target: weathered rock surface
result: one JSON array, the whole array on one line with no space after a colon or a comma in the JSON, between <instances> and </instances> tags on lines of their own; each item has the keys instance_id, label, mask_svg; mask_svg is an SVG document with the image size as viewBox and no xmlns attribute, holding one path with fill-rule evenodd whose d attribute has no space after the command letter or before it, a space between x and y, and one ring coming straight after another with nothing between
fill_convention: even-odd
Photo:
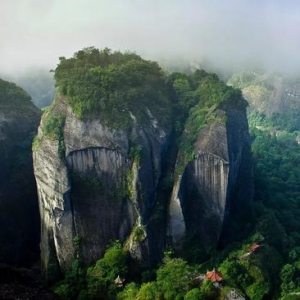
<instances>
[{"instance_id":1,"label":"weathered rock surface","mask_svg":"<svg viewBox=\"0 0 300 300\"><path fill-rule=\"evenodd\" d=\"M250 202L252 198L252 167L250 149L250 142L247 121L245 111L245 107L240 108L225 106L215 111L220 117L213 120L204 128L199 132L197 140L194 146L195 156L194 160L187 165L183 173L179 175L175 184L170 204L170 234L175 247L180 248L185 237L191 237L196 238L198 243L203 245L204 248L216 246L220 237L224 223L224 219L230 215L231 206L240 206ZM222 121L226 116L226 122Z\"/></svg>"},{"instance_id":2,"label":"weathered rock surface","mask_svg":"<svg viewBox=\"0 0 300 300\"><path fill-rule=\"evenodd\" d=\"M43 267L48 275L58 265L63 270L68 269L76 256L73 239L78 236L80 240L80 256L84 263L90 264L103 255L108 243L112 240L119 239L123 241L129 236L133 228L141 227L149 221L151 210L155 203L155 191L161 174L161 162L168 140L167 133L157 125L157 121L149 113L150 125L144 127L136 123L133 116L133 127L128 131L109 129L98 120L83 121L76 118L67 105L66 99L57 98L53 113L65 114L65 124L63 130L65 149L65 157L61 158L58 154L59 145L58 141L45 138L42 131L43 119L38 134L40 145L33 154L34 160L34 169L38 190L42 225L41 246ZM132 255L142 259L142 252L137 251L135 243L128 243ZM141 247L148 249L147 233L145 231Z\"/></svg>"},{"instance_id":3,"label":"weathered rock surface","mask_svg":"<svg viewBox=\"0 0 300 300\"><path fill-rule=\"evenodd\" d=\"M38 258L39 230L38 202L32 164L31 144L39 123L41 112L35 107L26 93L14 84L0 80L0 212L0 262L3 262L16 265L25 265Z\"/></svg>"},{"instance_id":4,"label":"weathered rock surface","mask_svg":"<svg viewBox=\"0 0 300 300\"><path fill-rule=\"evenodd\" d=\"M69 269L74 259L78 257L87 265L92 263L102 256L109 242L116 239L124 241L133 258L150 263L158 259L164 248L168 246L181 247L183 238L194 235L205 246L215 247L219 240L226 218L230 217L233 210L252 200L252 169L248 128L246 116L246 101L242 99L226 103L222 103L213 109L215 115L197 134L197 139L194 145L195 159L185 166L183 173L179 175L173 187L167 187L170 182L169 172L173 172L177 154L176 140L171 138L172 134L171 130L161 126L149 110L147 116L148 120L142 124L138 123L136 117L131 112L131 126L126 129L113 129L106 126L98 119L78 119L68 105L66 97L58 96L50 114L65 115L65 121L62 129L64 148L61 142L46 136L43 128L47 115L43 116L38 134L39 146L34 152L34 170L38 189L42 226L41 245L43 269L50 280L53 272Z\"/></svg>"}]
</instances>

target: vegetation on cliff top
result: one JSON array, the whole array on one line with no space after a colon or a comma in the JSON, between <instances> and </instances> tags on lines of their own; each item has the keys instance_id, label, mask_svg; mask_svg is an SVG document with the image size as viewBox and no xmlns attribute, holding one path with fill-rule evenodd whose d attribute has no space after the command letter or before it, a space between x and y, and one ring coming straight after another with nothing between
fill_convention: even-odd
<instances>
[{"instance_id":1,"label":"vegetation on cliff top","mask_svg":"<svg viewBox=\"0 0 300 300\"><path fill-rule=\"evenodd\" d=\"M214 120L218 120L226 123L226 116L222 117L216 113L217 109L226 109L232 106L236 108L241 108L245 110L247 103L242 97L240 90L227 86L222 82L219 79L215 74L209 74L203 71L198 70L191 76L191 80L195 89L188 91L191 99L197 99L189 102L197 105L192 106L190 110L184 126L184 130L180 140L179 151L179 158L177 164L177 172L182 173L186 164L194 159L194 144L196 141L200 130Z\"/></svg>"},{"instance_id":2,"label":"vegetation on cliff top","mask_svg":"<svg viewBox=\"0 0 300 300\"><path fill-rule=\"evenodd\" d=\"M45 109L44 113L42 118L41 129L43 133L42 139L38 136L35 137L32 146L32 151L37 151L39 148L43 138L46 138L53 141L58 141L58 153L60 158L64 160L65 152L65 148L63 132L64 125L66 116L63 114L58 113L54 111L55 101L53 104Z\"/></svg>"},{"instance_id":3,"label":"vegetation on cliff top","mask_svg":"<svg viewBox=\"0 0 300 300\"><path fill-rule=\"evenodd\" d=\"M60 62L55 71L55 78L59 93L67 96L68 103L77 117L82 119L99 118L102 123L112 128L120 128L127 131L136 120L139 124L145 124L155 118L162 127L173 127L177 139L182 134L179 142L180 154L177 172L181 172L186 164L194 158L194 145L199 131L213 119L219 119L225 123L227 117L220 117L215 113L216 109L225 107L233 104L236 108L240 107L245 108L246 102L241 96L240 91L226 85L220 81L216 74L207 73L203 70L198 70L190 75L176 72L171 74L164 73L157 63L144 60L139 56L133 53L112 52L108 49L101 50L91 47L77 52L70 58L61 57ZM43 130L56 120L47 113ZM49 137L56 134L47 131Z\"/></svg>"},{"instance_id":4,"label":"vegetation on cliff top","mask_svg":"<svg viewBox=\"0 0 300 300\"><path fill-rule=\"evenodd\" d=\"M149 120L149 111L162 122L166 124L170 121L170 102L165 83L165 75L157 63L144 60L139 56L133 53L128 53L112 52L108 49L100 50L92 47L86 48L76 53L73 57L68 59L61 57L60 62L55 71L55 79L60 93L68 97L69 104L77 117L82 118L100 118L103 123L115 128L127 128L132 120L131 113L140 123Z\"/></svg>"},{"instance_id":5,"label":"vegetation on cliff top","mask_svg":"<svg viewBox=\"0 0 300 300\"><path fill-rule=\"evenodd\" d=\"M165 74L156 62L148 61L133 53L112 52L108 49L101 50L91 47L76 52L72 58L60 57L60 62L56 69L54 75L59 92L68 97L68 102L76 116L80 118L100 118L103 123L114 128L127 128L132 121L132 114L140 124L151 120L151 113L163 125L170 125L173 117L175 128L179 131L183 130L184 123L189 111L193 106L198 105L194 110L192 119L205 119L206 110L224 101L241 98L239 92L221 82L215 74L209 74L202 70L198 70L190 76L180 73ZM202 110L199 117L196 112L200 109Z\"/></svg>"}]
</instances>

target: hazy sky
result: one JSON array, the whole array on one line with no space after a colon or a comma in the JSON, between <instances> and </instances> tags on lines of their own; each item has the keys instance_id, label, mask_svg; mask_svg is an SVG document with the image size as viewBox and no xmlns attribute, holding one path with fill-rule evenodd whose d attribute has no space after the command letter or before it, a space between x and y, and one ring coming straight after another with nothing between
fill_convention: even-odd
<instances>
[{"instance_id":1,"label":"hazy sky","mask_svg":"<svg viewBox=\"0 0 300 300\"><path fill-rule=\"evenodd\" d=\"M91 46L99 48L109 47L114 50L131 50L149 59L177 57L193 60L209 59L214 65L246 67L256 65L265 66L273 70L279 69L300 72L300 0L173 0L0 0L0 71L15 70L22 70L30 66L44 66L55 69L59 55L68 57L81 48Z\"/></svg>"}]
</instances>

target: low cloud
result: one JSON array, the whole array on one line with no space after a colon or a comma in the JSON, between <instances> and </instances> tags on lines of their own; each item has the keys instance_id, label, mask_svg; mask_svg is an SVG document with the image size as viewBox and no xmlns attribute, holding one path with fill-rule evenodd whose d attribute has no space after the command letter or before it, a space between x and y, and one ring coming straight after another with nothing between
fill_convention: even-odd
<instances>
[{"instance_id":1,"label":"low cloud","mask_svg":"<svg viewBox=\"0 0 300 300\"><path fill-rule=\"evenodd\" d=\"M70 56L79 49L89 46L100 48L108 47L114 50L130 50L150 59L175 59L180 58L190 61L209 61L216 67L235 71L247 68L259 68L270 71L279 71L296 74L300 74L300 62L298 58L300 49L300 2L295 0L284 1L278 0L228 0L223 2L216 0L155 0L151 1L141 0L50 0L46 1L34 0L3 0L1 4L0 17L0 72L21 72L30 67L40 67L55 68L59 56Z\"/></svg>"}]
</instances>

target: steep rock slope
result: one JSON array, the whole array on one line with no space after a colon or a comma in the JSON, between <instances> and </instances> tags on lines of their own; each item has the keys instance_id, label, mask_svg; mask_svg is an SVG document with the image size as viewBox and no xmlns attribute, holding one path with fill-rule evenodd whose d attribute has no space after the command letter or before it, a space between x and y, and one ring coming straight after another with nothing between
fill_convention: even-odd
<instances>
[{"instance_id":1,"label":"steep rock slope","mask_svg":"<svg viewBox=\"0 0 300 300\"><path fill-rule=\"evenodd\" d=\"M136 126L134 129L137 142L140 148L139 158L130 156L130 134L122 130L112 130L101 124L100 120L84 121L77 119L62 98L57 98L56 103L60 103L59 109L65 109L66 116L63 130L65 147L65 159L59 157L59 141L45 139L41 129L39 132L40 144L34 153L34 166L40 202L42 225L42 256L45 267L58 261L62 269L69 268L74 258L75 251L73 239L77 235L80 239L80 254L84 263L89 264L101 256L110 240L119 239L124 241L134 226L141 229L149 221L149 213L154 204L154 196L161 170L161 161L164 150L168 141L166 132L154 123L146 128Z\"/></svg>"},{"instance_id":2,"label":"steep rock slope","mask_svg":"<svg viewBox=\"0 0 300 300\"><path fill-rule=\"evenodd\" d=\"M198 133L196 140L193 144L194 157L191 161L181 167L177 175L170 203L170 234L175 247L181 248L184 240L193 240L198 245L202 245L204 251L214 248L219 241L226 219L234 218L236 214L240 214L243 210L243 206L249 208L253 196L252 175L252 166L249 135L246 114L246 102L239 96L234 96L229 99L223 98L217 107L206 114L208 121ZM178 165L183 163L179 159ZM182 154L180 149L179 158Z\"/></svg>"},{"instance_id":3,"label":"steep rock slope","mask_svg":"<svg viewBox=\"0 0 300 300\"><path fill-rule=\"evenodd\" d=\"M33 104L30 100L30 98L23 90L12 83L0 79L0 189L0 245L0 261L11 264L28 264L34 259L38 259L39 224L37 195L32 166L31 144L39 123L41 113Z\"/></svg>"},{"instance_id":4,"label":"steep rock slope","mask_svg":"<svg viewBox=\"0 0 300 300\"><path fill-rule=\"evenodd\" d=\"M79 112L72 105L72 97L63 96L61 91L49 111L44 114L34 148L34 167L38 190L42 223L41 246L43 267L48 275L58 267L63 270L68 269L77 253L85 264L89 264L103 255L108 243L115 239L125 240L132 233L126 245L133 256L143 260L149 248L145 226L149 221L151 210L155 203L155 192L161 173L161 160L168 143L169 130L167 125L163 125L156 118L162 119L159 112L151 110L151 103L140 103L141 107L137 106L125 107L126 102L121 104L114 98L116 106L122 105L121 111L111 115L111 121L105 114L111 107L100 111L98 117L93 116L96 110ZM145 76L154 75L160 81L160 69L154 64ZM136 66L143 64L142 68L148 68L147 63L136 56L131 63ZM168 102L161 101L160 105L165 107L164 122L168 117ZM75 247L74 237L80 240L79 250ZM134 83L134 87L139 98L138 84ZM156 94L155 86L148 92ZM124 99L127 95L127 87L124 87ZM93 78L97 80L98 72ZM117 54L121 60L122 54ZM159 93L164 93L160 88ZM102 78L99 85L103 83Z\"/></svg>"},{"instance_id":5,"label":"steep rock slope","mask_svg":"<svg viewBox=\"0 0 300 300\"><path fill-rule=\"evenodd\" d=\"M58 94L52 106L44 113L34 145L34 170L37 183L42 224L41 229L41 247L43 268L49 280L58 272L69 269L74 259L78 258L87 265L101 258L110 240L121 239L133 258L148 264L158 259L165 247L172 246L191 233L193 224L197 223L197 234L204 243L211 240L215 243L219 238L225 216L235 202L234 194L237 190L238 182L246 180L251 188L251 165L245 108L246 104L237 90L228 88L214 76L198 70L192 77L177 73L167 78L156 63L145 61L135 54L112 53L107 49L100 51L92 47L75 53L73 58L62 58L55 72ZM217 228L205 238L205 228L202 210L208 215L207 220L217 223ZM250 165L249 170L242 176L246 156ZM173 187L174 172L179 178ZM173 194L170 209L168 204L173 190ZM251 192L245 201L250 201Z\"/></svg>"}]
</instances>

